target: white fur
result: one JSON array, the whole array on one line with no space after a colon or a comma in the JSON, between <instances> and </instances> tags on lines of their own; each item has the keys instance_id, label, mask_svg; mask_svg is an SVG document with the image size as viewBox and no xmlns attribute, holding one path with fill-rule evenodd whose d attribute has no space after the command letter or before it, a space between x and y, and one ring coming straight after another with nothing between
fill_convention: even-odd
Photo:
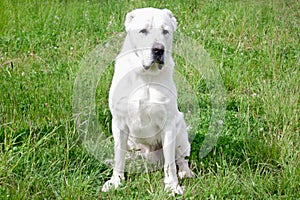
<instances>
[{"instance_id":1,"label":"white fur","mask_svg":"<svg viewBox=\"0 0 300 200\"><path fill-rule=\"evenodd\" d=\"M130 148L138 148L142 150L143 156L151 161L156 161L162 158L164 162L164 177L165 189L171 190L173 194L183 194L183 189L179 186L176 171L176 163L179 168L178 174L180 178L193 176L193 172L189 169L187 160L184 158L190 154L190 147L185 123L183 113L179 112L177 102L177 91L173 79L173 72L174 64L171 53L173 33L176 29L177 23L171 11L164 9L145 8L135 10L127 14L125 22L125 26L127 34L122 50L116 60L114 75L109 95L109 105L113 117L112 122L112 128L114 140L114 168L112 178L104 184L102 191L107 191L112 187L117 188L124 178L125 158L126 151ZM153 58L151 49L154 43L162 44L165 48L164 57L164 64L160 66L158 63L153 63Z\"/></svg>"}]
</instances>

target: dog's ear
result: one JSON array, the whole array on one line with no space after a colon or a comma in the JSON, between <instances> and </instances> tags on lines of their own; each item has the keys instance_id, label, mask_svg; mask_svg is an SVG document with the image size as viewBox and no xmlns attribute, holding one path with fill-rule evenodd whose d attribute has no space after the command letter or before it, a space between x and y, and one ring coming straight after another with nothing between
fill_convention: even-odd
<instances>
[{"instance_id":1,"label":"dog's ear","mask_svg":"<svg viewBox=\"0 0 300 200\"><path fill-rule=\"evenodd\" d=\"M164 13L165 11L166 13L170 18L172 23L173 28L173 30L174 32L177 28L177 21L172 12L168 9L163 9Z\"/></svg>"},{"instance_id":2,"label":"dog's ear","mask_svg":"<svg viewBox=\"0 0 300 200\"><path fill-rule=\"evenodd\" d=\"M130 25L132 21L136 14L136 10L134 10L128 13L127 14L125 20L125 28L126 32L128 32L130 28Z\"/></svg>"}]
</instances>

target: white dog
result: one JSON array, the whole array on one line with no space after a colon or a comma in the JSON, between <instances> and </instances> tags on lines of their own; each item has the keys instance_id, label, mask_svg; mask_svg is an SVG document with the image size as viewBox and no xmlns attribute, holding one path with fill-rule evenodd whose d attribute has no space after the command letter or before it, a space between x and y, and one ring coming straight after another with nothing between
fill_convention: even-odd
<instances>
[{"instance_id":1,"label":"white dog","mask_svg":"<svg viewBox=\"0 0 300 200\"><path fill-rule=\"evenodd\" d=\"M117 188L124 177L126 151L130 148L139 150L144 157L152 161L157 161L162 157L164 164L164 181L166 190L171 190L173 194L183 194L183 190L178 183L176 164L178 165L178 175L180 178L189 177L194 177L193 172L189 169L188 162L185 157L190 155L190 145L188 139L187 130L183 115L178 109L177 100L177 93L173 78L173 73L174 63L171 55L173 34L177 26L177 22L170 10L164 9L145 8L134 10L126 15L125 24L127 35L121 52L116 60L114 75L109 95L109 103L112 116L112 128L114 140L114 168L112 177L103 186L102 191L107 191L111 188Z\"/></svg>"}]
</instances>

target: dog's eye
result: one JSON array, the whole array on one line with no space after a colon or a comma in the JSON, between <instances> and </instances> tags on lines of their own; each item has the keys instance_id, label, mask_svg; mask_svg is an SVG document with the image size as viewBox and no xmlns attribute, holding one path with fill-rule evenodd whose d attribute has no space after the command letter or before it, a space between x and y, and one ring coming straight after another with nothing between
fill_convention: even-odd
<instances>
[{"instance_id":1,"label":"dog's eye","mask_svg":"<svg viewBox=\"0 0 300 200\"><path fill-rule=\"evenodd\" d=\"M168 30L164 30L162 31L163 35L165 35L169 34L169 31Z\"/></svg>"},{"instance_id":2,"label":"dog's eye","mask_svg":"<svg viewBox=\"0 0 300 200\"><path fill-rule=\"evenodd\" d=\"M146 29L141 29L139 32L139 33L146 34L148 33L148 30Z\"/></svg>"}]
</instances>

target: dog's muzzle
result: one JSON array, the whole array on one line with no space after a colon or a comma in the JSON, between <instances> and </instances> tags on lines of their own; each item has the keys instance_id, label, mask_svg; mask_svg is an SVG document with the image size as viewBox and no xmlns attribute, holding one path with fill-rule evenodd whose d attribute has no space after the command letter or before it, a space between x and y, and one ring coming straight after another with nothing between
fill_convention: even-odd
<instances>
[{"instance_id":1,"label":"dog's muzzle","mask_svg":"<svg viewBox=\"0 0 300 200\"><path fill-rule=\"evenodd\" d=\"M164 55L165 49L163 44L159 43L154 43L154 45L152 47L152 54L154 62L158 63L159 64L164 64Z\"/></svg>"},{"instance_id":2,"label":"dog's muzzle","mask_svg":"<svg viewBox=\"0 0 300 200\"><path fill-rule=\"evenodd\" d=\"M161 69L162 69L162 68L164 64L164 56L165 48L163 44L159 43L154 43L151 49L152 57L153 61L151 65L156 63L157 65L158 63L158 68ZM144 66L144 67L146 70L150 68L150 66Z\"/></svg>"}]
</instances>

